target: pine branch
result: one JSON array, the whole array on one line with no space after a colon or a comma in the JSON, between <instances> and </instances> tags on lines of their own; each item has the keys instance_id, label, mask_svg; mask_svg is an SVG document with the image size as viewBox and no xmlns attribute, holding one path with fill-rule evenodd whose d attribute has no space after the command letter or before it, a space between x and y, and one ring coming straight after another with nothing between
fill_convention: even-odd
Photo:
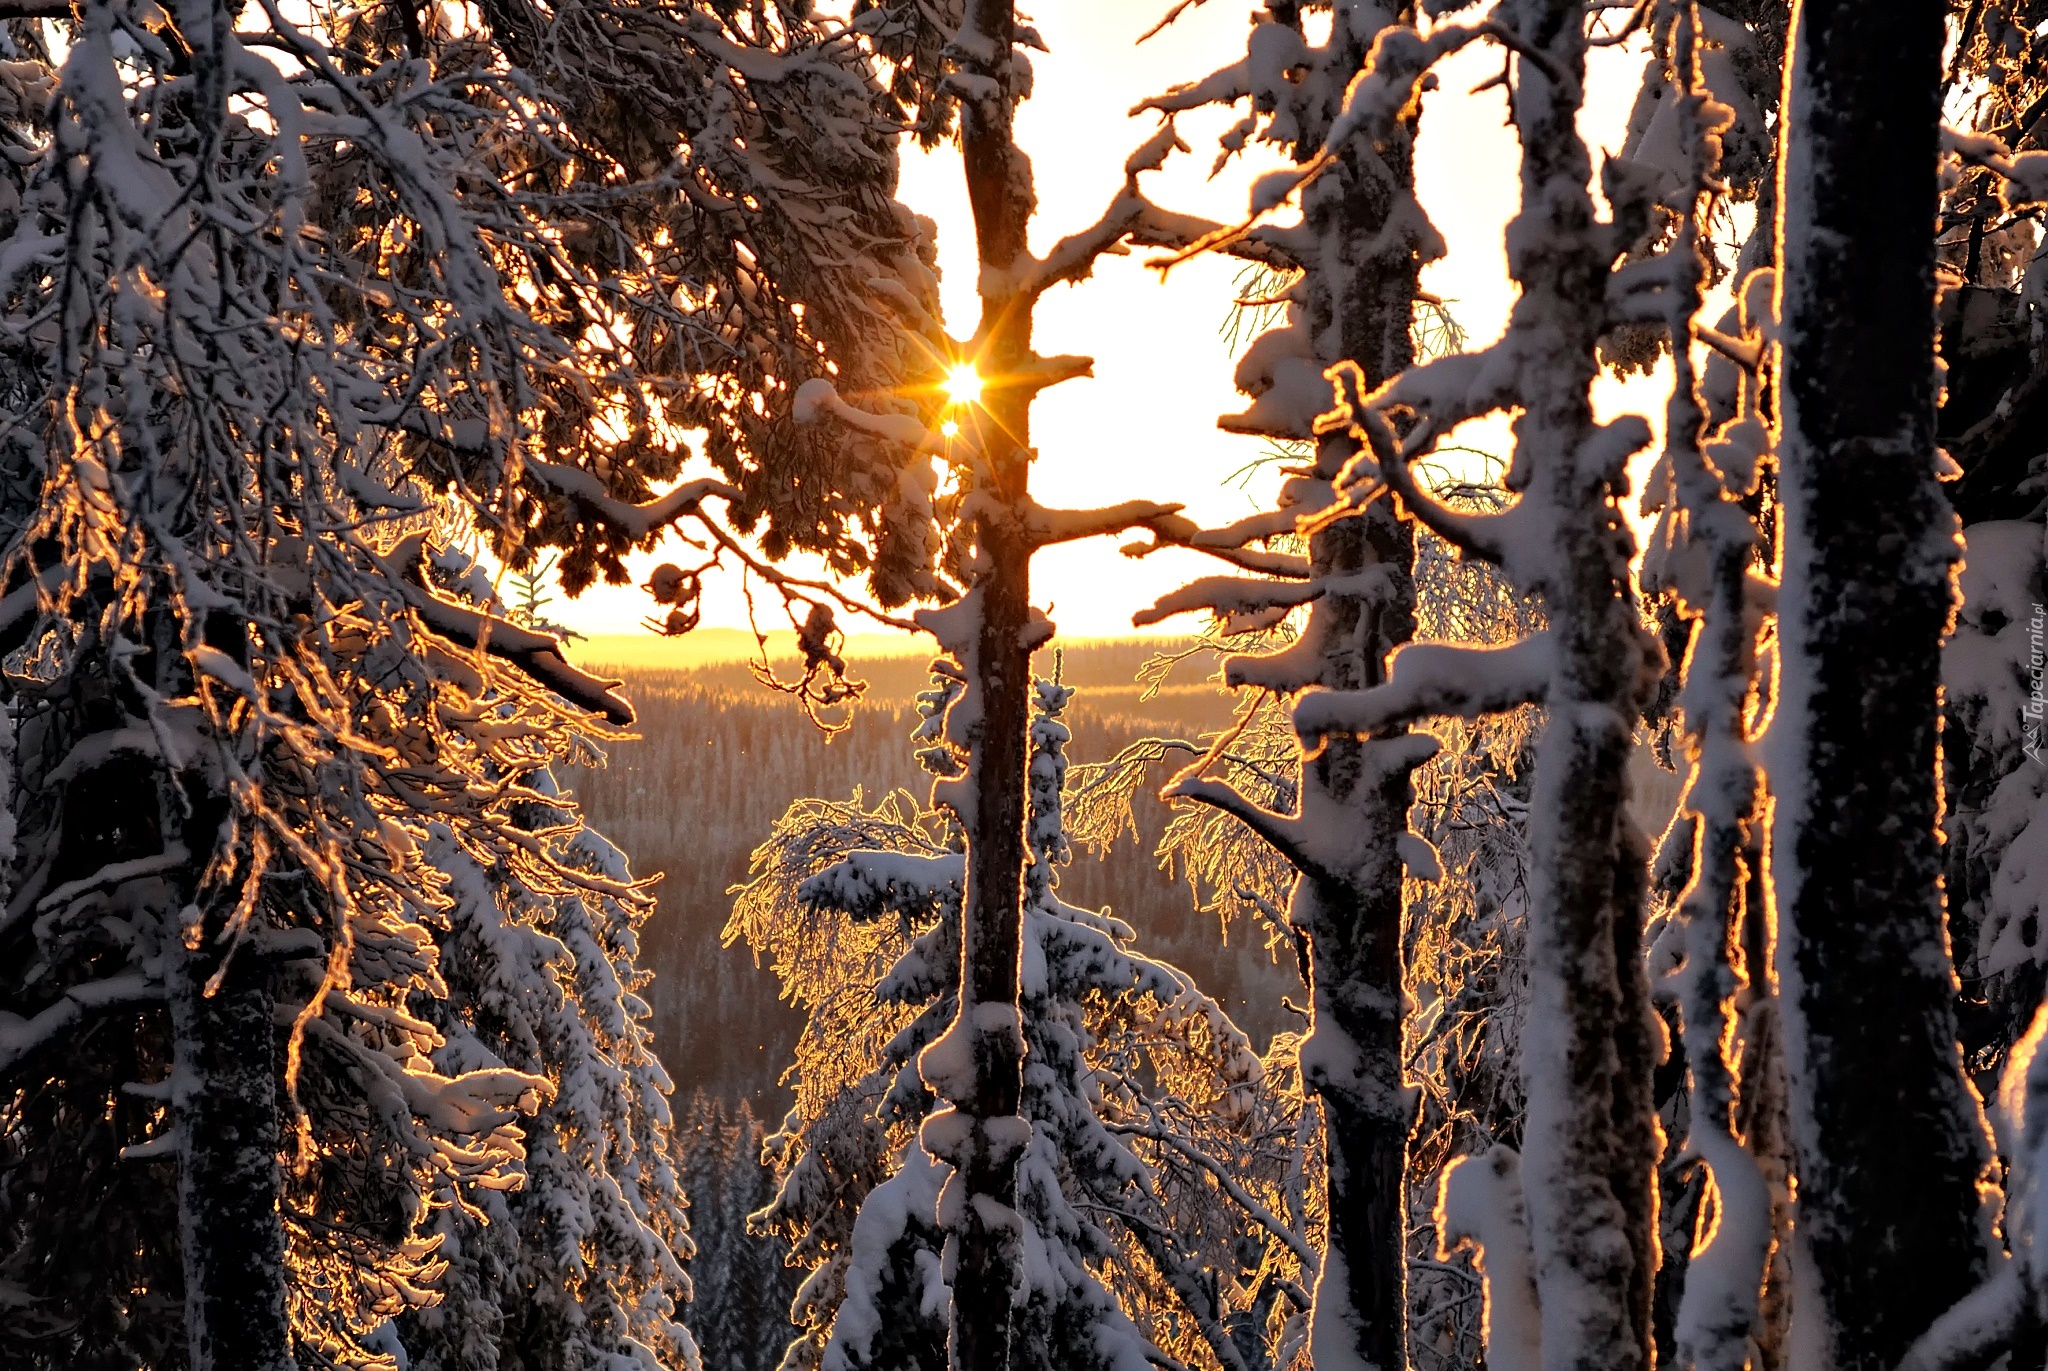
<instances>
[{"instance_id":1,"label":"pine branch","mask_svg":"<svg viewBox=\"0 0 2048 1371\"><path fill-rule=\"evenodd\" d=\"M0 1010L0 1082L35 1055L84 1022L104 1012L158 1002L165 996L161 983L139 973L128 973L68 987L58 1001L28 1018Z\"/></svg>"},{"instance_id":2,"label":"pine branch","mask_svg":"<svg viewBox=\"0 0 2048 1371\"><path fill-rule=\"evenodd\" d=\"M428 588L420 566L426 535L416 533L399 544L388 557L379 558L403 591L406 601L431 631L465 647L483 651L513 665L538 684L619 727L631 726L635 717L631 704L616 691L622 682L600 678L573 667L565 660L560 640L479 610L441 599Z\"/></svg>"}]
</instances>

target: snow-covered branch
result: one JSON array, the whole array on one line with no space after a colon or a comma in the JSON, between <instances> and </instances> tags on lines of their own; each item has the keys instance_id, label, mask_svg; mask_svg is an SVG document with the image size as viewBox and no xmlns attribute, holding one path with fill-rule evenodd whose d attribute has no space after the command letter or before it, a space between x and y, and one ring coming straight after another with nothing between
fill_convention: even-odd
<instances>
[{"instance_id":1,"label":"snow-covered branch","mask_svg":"<svg viewBox=\"0 0 2048 1371\"><path fill-rule=\"evenodd\" d=\"M1184 516L1169 516L1150 521L1145 526L1153 535L1153 542L1127 544L1121 549L1127 557L1142 558L1165 547L1181 547L1201 552L1244 569L1270 576L1304 580L1312 574L1307 559L1298 554L1246 547L1241 544L1256 537L1272 536L1264 533L1246 533L1242 537L1230 531L1209 531Z\"/></svg>"},{"instance_id":2,"label":"snow-covered branch","mask_svg":"<svg viewBox=\"0 0 2048 1371\"><path fill-rule=\"evenodd\" d=\"M1226 782L1202 775L1184 775L1161 792L1164 799L1186 799L1218 809L1241 822L1277 851L1298 870L1311 873L1327 873L1326 865L1313 849L1311 832L1298 817L1280 814L1257 804Z\"/></svg>"},{"instance_id":3,"label":"snow-covered branch","mask_svg":"<svg viewBox=\"0 0 2048 1371\"><path fill-rule=\"evenodd\" d=\"M2006 1257L1999 1262L1995 1274L1943 1314L1912 1345L1899 1366L1899 1371L1960 1371L1995 1364L2002 1352L2008 1351L2033 1312L2022 1260Z\"/></svg>"},{"instance_id":4,"label":"snow-covered branch","mask_svg":"<svg viewBox=\"0 0 2048 1371\"><path fill-rule=\"evenodd\" d=\"M1413 642L1395 653L1388 682L1362 691L1310 690L1294 707L1294 723L1299 736L1312 744L1335 733L1363 736L1394 725L1436 715L1472 718L1545 701L1558 665L1557 647L1551 633L1544 631L1502 648L1467 647Z\"/></svg>"},{"instance_id":5,"label":"snow-covered branch","mask_svg":"<svg viewBox=\"0 0 2048 1371\"><path fill-rule=\"evenodd\" d=\"M1131 617L1134 626L1147 626L1180 614L1207 610L1226 617L1245 616L1295 608L1320 598L1328 588L1324 581L1272 581L1233 577L1202 577L1160 597L1151 608L1138 611Z\"/></svg>"},{"instance_id":6,"label":"snow-covered branch","mask_svg":"<svg viewBox=\"0 0 2048 1371\"><path fill-rule=\"evenodd\" d=\"M1132 500L1112 506L1085 510L1051 509L1031 503L1025 513L1026 532L1034 547L1042 547L1140 528L1155 529L1176 518L1183 504Z\"/></svg>"},{"instance_id":7,"label":"snow-covered branch","mask_svg":"<svg viewBox=\"0 0 2048 1371\"><path fill-rule=\"evenodd\" d=\"M474 608L443 599L428 588L420 566L426 535L416 534L401 542L382 562L390 569L395 581L403 587L406 600L430 630L465 647L479 650L512 664L537 683L618 726L630 726L635 717L631 704L616 691L621 682L599 678L567 663L559 640Z\"/></svg>"},{"instance_id":8,"label":"snow-covered branch","mask_svg":"<svg viewBox=\"0 0 2048 1371\"><path fill-rule=\"evenodd\" d=\"M2025 151L2015 154L1998 138L1990 134L1965 132L1944 124L1942 131L1942 151L1965 164L1989 170L1998 177L1999 201L2008 209L2048 203L2048 151Z\"/></svg>"},{"instance_id":9,"label":"snow-covered branch","mask_svg":"<svg viewBox=\"0 0 2048 1371\"><path fill-rule=\"evenodd\" d=\"M631 539L642 540L686 515L696 513L706 497L717 496L732 502L740 493L726 481L706 478L679 483L675 488L656 499L639 505L609 497L599 476L575 467L528 458L523 469L544 484L570 497L574 502L625 532Z\"/></svg>"},{"instance_id":10,"label":"snow-covered branch","mask_svg":"<svg viewBox=\"0 0 2048 1371\"><path fill-rule=\"evenodd\" d=\"M916 417L899 413L876 413L858 408L842 399L832 381L823 377L814 377L802 384L796 391L792 413L798 424L814 424L827 417L857 431L873 435L895 445L919 452L941 452L946 449L943 438L930 432Z\"/></svg>"},{"instance_id":11,"label":"snow-covered branch","mask_svg":"<svg viewBox=\"0 0 2048 1371\"><path fill-rule=\"evenodd\" d=\"M0 1080L5 1080L34 1055L97 1014L161 1001L165 993L161 982L140 973L129 973L71 985L55 1003L28 1017L0 1011Z\"/></svg>"}]
</instances>

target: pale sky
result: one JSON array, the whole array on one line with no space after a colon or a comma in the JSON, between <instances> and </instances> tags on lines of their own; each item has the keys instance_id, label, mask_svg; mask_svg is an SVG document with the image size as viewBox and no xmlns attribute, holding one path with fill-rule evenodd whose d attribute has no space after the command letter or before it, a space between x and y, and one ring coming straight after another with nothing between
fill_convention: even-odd
<instances>
[{"instance_id":1,"label":"pale sky","mask_svg":"<svg viewBox=\"0 0 2048 1371\"><path fill-rule=\"evenodd\" d=\"M1215 418L1245 407L1230 382L1235 359L1223 333L1238 265L1216 257L1183 264L1163 284L1138 255L1105 259L1091 280L1049 291L1039 306L1035 339L1039 352L1092 355L1096 374L1046 391L1033 410L1034 496L1047 506L1080 507L1132 498L1179 501L1203 523L1227 521L1269 504L1279 477L1263 468L1241 490L1229 477L1262 452L1263 441L1221 433ZM1035 93L1017 115L1018 140L1033 159L1040 205L1031 236L1034 252L1095 219L1121 182L1123 161L1157 126L1156 116L1127 117L1136 101L1236 60L1255 0L1209 0L1143 46L1134 41L1164 10L1164 3L1041 0L1030 9L1052 52L1034 55ZM1466 93L1500 67L1497 51L1483 48L1441 68L1441 88L1426 99L1417 164L1418 194L1450 247L1449 257L1425 270L1424 287L1446 299L1475 346L1500 336L1512 300L1500 232L1518 203L1515 145L1502 92ZM1069 638L1131 634L1130 615L1189 577L1226 569L1196 553L1166 552L1138 562L1122 556L1113 538L1047 549L1033 563L1034 600ZM1161 206L1233 222L1242 215L1251 178L1282 163L1278 150L1253 148L1210 181L1217 136L1244 112L1241 107L1182 115L1178 128L1193 151L1143 179L1147 194ZM947 322L957 337L972 333L978 309L971 224L956 150L921 155L913 146L905 154L901 199L937 221ZM1638 49L1595 51L1583 128L1597 149L1617 150L1644 58ZM652 605L637 588L596 586L577 601L551 605L552 616L589 635L635 632ZM1657 383L1639 378L1626 386L1604 379L1596 396L1605 412L1631 407L1657 423L1663 401ZM746 618L736 576L706 589L704 624L744 628ZM1504 420L1456 440L1504 452ZM659 551L630 560L636 578L675 553ZM1191 615L1152 630L1180 634L1199 626ZM762 627L787 628L768 596Z\"/></svg>"}]
</instances>

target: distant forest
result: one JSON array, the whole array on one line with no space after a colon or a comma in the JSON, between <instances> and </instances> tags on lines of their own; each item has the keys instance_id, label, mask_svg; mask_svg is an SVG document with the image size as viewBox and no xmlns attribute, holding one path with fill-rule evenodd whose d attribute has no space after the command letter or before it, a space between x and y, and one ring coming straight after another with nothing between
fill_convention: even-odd
<instances>
[{"instance_id":1,"label":"distant forest","mask_svg":"<svg viewBox=\"0 0 2048 1371\"><path fill-rule=\"evenodd\" d=\"M853 663L868 690L845 715L846 730L831 736L807 720L793 699L762 686L743 661L680 669L596 665L626 678L625 690L639 711L633 740L612 745L605 767L565 769L561 780L580 798L594 826L634 859L636 876L656 876L658 909L641 934L659 1054L684 1100L696 1089L748 1105L772 1126L788 1103L777 1077L791 1060L802 1017L777 999L775 979L742 948L721 945L733 887L747 879L750 855L795 798L846 799L857 785L872 799L899 786L923 799L931 783L912 758L913 695L928 684L929 654L887 657ZM1062 897L1087 908L1108 907L1135 927L1148 954L1186 969L1224 1005L1261 1050L1274 1032L1301 1023L1281 1002L1303 992L1292 968L1275 964L1257 933L1233 928L1228 943L1215 915L1199 914L1186 881L1160 868L1153 854L1168 809L1145 789L1136 808L1139 831L1104 853L1083 852L1063 875ZM1104 761L1138 738L1155 735L1191 738L1229 722L1232 698L1206 679L1213 658L1191 658L1151 693L1136 680L1147 659L1184 646L1175 639L1077 643L1062 650L1062 679L1079 690L1068 713L1076 762ZM1033 663L1040 676L1055 670L1051 650Z\"/></svg>"}]
</instances>

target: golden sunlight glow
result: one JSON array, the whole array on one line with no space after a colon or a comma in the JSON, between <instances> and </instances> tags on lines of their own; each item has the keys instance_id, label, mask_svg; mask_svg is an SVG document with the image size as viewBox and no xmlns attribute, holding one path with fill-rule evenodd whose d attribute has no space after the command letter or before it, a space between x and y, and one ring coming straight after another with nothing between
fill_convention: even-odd
<instances>
[{"instance_id":1,"label":"golden sunlight glow","mask_svg":"<svg viewBox=\"0 0 2048 1371\"><path fill-rule=\"evenodd\" d=\"M947 419L941 425L941 432L944 437L950 439L957 437L960 431L960 426L955 420Z\"/></svg>"},{"instance_id":2,"label":"golden sunlight glow","mask_svg":"<svg viewBox=\"0 0 2048 1371\"><path fill-rule=\"evenodd\" d=\"M971 364L963 363L950 370L944 385L952 403L956 405L969 405L978 400L983 389L983 381Z\"/></svg>"}]
</instances>

